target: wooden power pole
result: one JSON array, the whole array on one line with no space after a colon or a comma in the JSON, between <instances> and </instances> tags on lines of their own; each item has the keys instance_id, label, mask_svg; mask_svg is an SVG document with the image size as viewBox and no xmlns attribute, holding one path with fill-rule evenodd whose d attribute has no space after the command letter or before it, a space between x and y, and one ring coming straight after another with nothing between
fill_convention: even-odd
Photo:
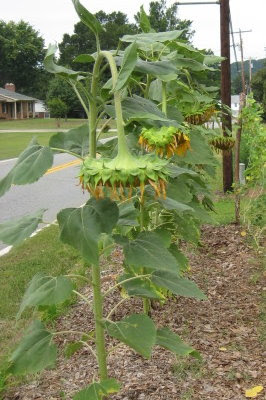
<instances>
[{"instance_id":1,"label":"wooden power pole","mask_svg":"<svg viewBox=\"0 0 266 400\"><path fill-rule=\"evenodd\" d=\"M223 115L222 122L223 136L229 136L232 129L232 121L230 111L229 113L225 106L231 109L231 80L230 57L230 15L229 0L220 0L220 29L221 51L221 56L226 59L221 63L221 98ZM233 178L232 157L232 150L223 153L223 188L224 192L232 191Z\"/></svg>"}]
</instances>

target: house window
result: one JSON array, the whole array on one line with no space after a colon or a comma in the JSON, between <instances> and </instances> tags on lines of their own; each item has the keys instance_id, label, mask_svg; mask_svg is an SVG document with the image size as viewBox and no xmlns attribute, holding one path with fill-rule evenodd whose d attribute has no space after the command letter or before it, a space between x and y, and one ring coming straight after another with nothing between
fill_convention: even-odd
<instances>
[{"instance_id":1,"label":"house window","mask_svg":"<svg viewBox=\"0 0 266 400\"><path fill-rule=\"evenodd\" d=\"M238 104L236 103L234 104L237 109Z\"/></svg>"},{"instance_id":2,"label":"house window","mask_svg":"<svg viewBox=\"0 0 266 400\"><path fill-rule=\"evenodd\" d=\"M31 112L33 111L33 104L34 103L30 102L28 104L28 111Z\"/></svg>"},{"instance_id":3,"label":"house window","mask_svg":"<svg viewBox=\"0 0 266 400\"><path fill-rule=\"evenodd\" d=\"M2 103L2 111L3 113L7 113L7 108L6 103Z\"/></svg>"},{"instance_id":4,"label":"house window","mask_svg":"<svg viewBox=\"0 0 266 400\"><path fill-rule=\"evenodd\" d=\"M17 107L17 112L19 113L21 110L21 103L16 103Z\"/></svg>"}]
</instances>

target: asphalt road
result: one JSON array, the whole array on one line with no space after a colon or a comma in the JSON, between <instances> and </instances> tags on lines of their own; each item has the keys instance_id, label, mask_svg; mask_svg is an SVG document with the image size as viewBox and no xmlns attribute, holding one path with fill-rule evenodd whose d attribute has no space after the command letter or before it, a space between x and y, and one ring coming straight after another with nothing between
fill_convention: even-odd
<instances>
[{"instance_id":1,"label":"asphalt road","mask_svg":"<svg viewBox=\"0 0 266 400\"><path fill-rule=\"evenodd\" d=\"M2 197L0 197L0 224L13 218L18 218L43 208L47 209L44 215L44 221L50 223L54 221L58 212L63 208L72 207L79 207L88 200L88 193L83 193L81 188L78 184L77 176L79 169L78 165L74 165L67 166L67 163L77 159L69 155L65 154L56 154L54 157L54 166L62 165L62 169L52 169L49 173L33 184L20 186L12 186L10 190ZM16 159L0 161L0 179L4 177L16 162ZM8 246L0 242L0 251Z\"/></svg>"}]
</instances>

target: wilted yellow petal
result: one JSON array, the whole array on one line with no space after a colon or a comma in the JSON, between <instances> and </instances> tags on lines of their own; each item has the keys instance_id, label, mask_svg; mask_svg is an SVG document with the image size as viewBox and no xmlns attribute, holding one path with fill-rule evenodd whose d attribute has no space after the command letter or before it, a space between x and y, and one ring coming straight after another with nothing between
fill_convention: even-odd
<instances>
[{"instance_id":1,"label":"wilted yellow petal","mask_svg":"<svg viewBox=\"0 0 266 400\"><path fill-rule=\"evenodd\" d=\"M225 347L220 347L219 350L222 351L227 351L227 348Z\"/></svg>"},{"instance_id":2,"label":"wilted yellow petal","mask_svg":"<svg viewBox=\"0 0 266 400\"><path fill-rule=\"evenodd\" d=\"M241 236L244 236L242 237L246 236L246 231L241 231L240 235L241 233Z\"/></svg>"},{"instance_id":3,"label":"wilted yellow petal","mask_svg":"<svg viewBox=\"0 0 266 400\"><path fill-rule=\"evenodd\" d=\"M253 387L252 389L249 389L245 391L245 396L249 398L256 398L259 393L263 390L263 386L260 385L260 386Z\"/></svg>"}]
</instances>

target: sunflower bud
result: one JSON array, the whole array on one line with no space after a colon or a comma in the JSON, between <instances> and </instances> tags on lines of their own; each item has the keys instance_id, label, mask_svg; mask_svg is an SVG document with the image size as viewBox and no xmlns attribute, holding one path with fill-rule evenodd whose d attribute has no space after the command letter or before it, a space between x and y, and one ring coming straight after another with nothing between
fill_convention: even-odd
<instances>
[{"instance_id":1,"label":"sunflower bud","mask_svg":"<svg viewBox=\"0 0 266 400\"><path fill-rule=\"evenodd\" d=\"M161 157L165 157L169 158L176 154L181 156L186 154L186 152L190 147L190 140L186 134L179 130L175 127L169 127L163 126L159 130L155 128L147 129L145 128L143 129L139 138L139 144L148 152L154 152Z\"/></svg>"},{"instance_id":2,"label":"sunflower bud","mask_svg":"<svg viewBox=\"0 0 266 400\"><path fill-rule=\"evenodd\" d=\"M209 143L214 149L217 153L221 152L222 151L228 151L233 148L235 144L235 140L231 137L228 137L220 136L210 140Z\"/></svg>"},{"instance_id":3,"label":"sunflower bud","mask_svg":"<svg viewBox=\"0 0 266 400\"><path fill-rule=\"evenodd\" d=\"M203 109L203 110L188 114L185 117L185 121L193 125L201 125L209 121L213 114L214 115L216 111L216 110L214 105L210 106L208 104L207 108Z\"/></svg>"}]
</instances>

